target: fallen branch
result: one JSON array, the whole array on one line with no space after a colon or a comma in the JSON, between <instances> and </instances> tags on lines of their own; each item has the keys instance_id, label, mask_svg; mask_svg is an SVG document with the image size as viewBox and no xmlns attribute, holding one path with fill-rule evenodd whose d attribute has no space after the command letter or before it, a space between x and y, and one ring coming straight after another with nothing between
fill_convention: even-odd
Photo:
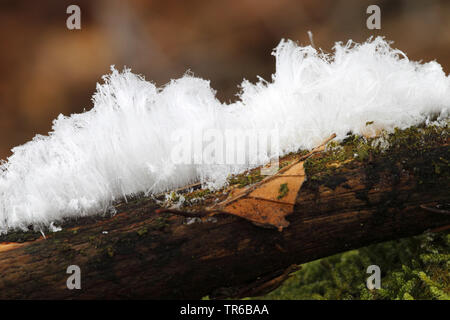
<instances>
[{"instance_id":1,"label":"fallen branch","mask_svg":"<svg viewBox=\"0 0 450 320\"><path fill-rule=\"evenodd\" d=\"M151 199L139 199L120 206L119 211L114 217L92 217L66 223L61 232L48 234L46 241L38 234L15 233L0 237L0 299L78 299L101 298L198 299L208 295L212 298L235 297L258 294L274 288L290 274L289 266L296 265L340 252L374 243L418 234L431 229L441 229L450 225L450 215L442 214L439 203L448 203L449 180L447 167L435 169L440 158L448 159L449 149L447 144L427 146L425 151L411 154L410 149L394 148L392 153L372 156L365 160L338 163L334 171L313 172L303 184L296 198L293 213L287 217L290 224L281 233L274 228L261 228L240 217L224 213L217 213L212 216L206 211L193 214L183 214L184 210L162 209ZM81 290L70 290L66 288L67 268L72 264L81 268ZM309 161L320 161L322 154Z\"/></svg>"}]
</instances>

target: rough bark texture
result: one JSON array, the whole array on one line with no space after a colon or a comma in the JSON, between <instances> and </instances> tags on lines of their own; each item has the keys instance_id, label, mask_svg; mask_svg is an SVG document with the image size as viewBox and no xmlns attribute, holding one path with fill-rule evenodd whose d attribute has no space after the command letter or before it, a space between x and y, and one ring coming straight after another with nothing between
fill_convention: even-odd
<instances>
[{"instance_id":1,"label":"rough bark texture","mask_svg":"<svg viewBox=\"0 0 450 320\"><path fill-rule=\"evenodd\" d=\"M49 235L44 240L36 234L11 234L0 238L0 283L0 299L81 299L94 298L197 299L207 295L211 297L237 297L258 293L254 287L272 287L263 283L275 279L284 279L285 269L293 270L292 266L340 252L374 243L422 233L426 230L450 225L450 215L444 211L433 212L419 207L423 205L436 209L436 203L448 202L448 165L438 171L434 164L442 159L448 159L449 150L447 144L428 148L418 156L405 150L387 156L379 156L363 161L352 161L331 172L313 173L303 185L296 199L295 212L287 217L291 225L281 232L259 227L239 217L223 214L194 219L171 213L154 213L158 206L151 200L137 200L122 207L114 217L80 219L65 225L63 231ZM79 265L82 273L82 290L68 290L66 285L68 265Z\"/></svg>"}]
</instances>

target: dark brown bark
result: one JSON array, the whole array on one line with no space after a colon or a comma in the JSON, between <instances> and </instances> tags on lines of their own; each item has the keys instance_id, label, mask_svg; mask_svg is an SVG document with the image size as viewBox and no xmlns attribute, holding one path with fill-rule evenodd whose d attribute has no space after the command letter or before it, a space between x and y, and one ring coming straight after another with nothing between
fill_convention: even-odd
<instances>
[{"instance_id":1,"label":"dark brown bark","mask_svg":"<svg viewBox=\"0 0 450 320\"><path fill-rule=\"evenodd\" d=\"M236 297L261 293L256 288L273 288L277 281L286 278L286 268L340 252L374 243L422 233L426 230L450 225L450 216L443 210L436 209L436 203L448 201L449 182L447 173L434 174L429 170L435 170L432 163L443 157L448 160L448 146L440 146L429 150L425 156L408 159L408 164L402 163L401 157L388 161L383 156L363 162L355 161L330 174L324 173L308 178L298 194L294 213L287 217L291 225L281 232L257 226L239 217L223 214L200 218L191 218L168 212L154 213L158 206L150 200L139 200L125 205L115 217L81 219L66 225L63 231L49 235L46 240L40 239L16 243L18 235L9 235L0 246L0 299L83 299L94 298L197 299L207 295L214 297ZM66 285L68 265L79 265L82 273L82 290L67 290ZM421 168L419 175L414 168Z\"/></svg>"}]
</instances>

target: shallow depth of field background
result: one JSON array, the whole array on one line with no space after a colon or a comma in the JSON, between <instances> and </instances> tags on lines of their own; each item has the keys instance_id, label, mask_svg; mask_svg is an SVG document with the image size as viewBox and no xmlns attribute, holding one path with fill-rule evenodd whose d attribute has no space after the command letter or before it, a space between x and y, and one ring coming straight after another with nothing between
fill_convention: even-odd
<instances>
[{"instance_id":1,"label":"shallow depth of field background","mask_svg":"<svg viewBox=\"0 0 450 320\"><path fill-rule=\"evenodd\" d=\"M282 38L289 38L303 44L309 44L307 30L313 31L315 45L329 51L335 41L363 41L371 35L382 35L395 42L394 46L406 52L410 59L427 61L436 60L442 65L446 73L450 73L450 1L446 0L250 0L191 0L187 1L165 0L104 0L88 1L45 0L39 1L13 0L0 0L0 159L6 159L11 153L10 149L29 140L36 134L46 134L51 128L51 121L60 113L67 115L92 108L91 98L97 83L113 63L119 70L125 65L158 85L163 85L171 79L181 77L188 68L196 75L210 80L221 101L236 100L237 87L244 78L255 81L257 75L269 80L274 70L274 59L270 53ZM82 12L82 29L71 31L66 28L66 7L71 4L80 5ZM366 7L371 4L378 4L382 11L382 27L380 31L366 29Z\"/></svg>"}]
</instances>

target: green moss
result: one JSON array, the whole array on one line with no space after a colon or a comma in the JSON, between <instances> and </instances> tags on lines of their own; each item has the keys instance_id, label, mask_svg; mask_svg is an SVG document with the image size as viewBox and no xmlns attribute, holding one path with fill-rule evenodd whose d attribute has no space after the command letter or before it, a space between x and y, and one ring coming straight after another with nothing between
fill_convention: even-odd
<instances>
[{"instance_id":1,"label":"green moss","mask_svg":"<svg viewBox=\"0 0 450 320\"><path fill-rule=\"evenodd\" d=\"M147 234L148 233L148 229L145 227L141 227L143 228L140 228L137 232L138 235L142 237L143 236Z\"/></svg>"},{"instance_id":2,"label":"green moss","mask_svg":"<svg viewBox=\"0 0 450 320\"><path fill-rule=\"evenodd\" d=\"M154 230L162 230L168 226L169 224L167 218L168 217L160 216L156 218L148 227Z\"/></svg>"},{"instance_id":3,"label":"green moss","mask_svg":"<svg viewBox=\"0 0 450 320\"><path fill-rule=\"evenodd\" d=\"M360 151L357 149L361 149L363 154L359 159L364 159L368 157L369 151L365 145L363 148L362 138L354 135L350 135L340 143L333 141L328 144L326 152L320 155L311 157L305 161L304 166L309 178L313 180L320 180L318 174L323 175L331 175L336 172L338 164L348 161L354 161L355 155Z\"/></svg>"},{"instance_id":4,"label":"green moss","mask_svg":"<svg viewBox=\"0 0 450 320\"><path fill-rule=\"evenodd\" d=\"M185 199L186 201L190 201L197 198L203 198L211 194L211 190L207 189L199 189L201 190L194 191L190 193L185 195Z\"/></svg>"},{"instance_id":5,"label":"green moss","mask_svg":"<svg viewBox=\"0 0 450 320\"><path fill-rule=\"evenodd\" d=\"M447 232L439 234L427 234L373 245L356 250L353 250L304 264L301 270L297 272L279 288L265 296L259 298L268 299L351 299L378 300L403 299L407 300L416 299L439 299L446 300L450 299L450 236ZM382 277L380 290L368 290L364 284L368 276L366 272L367 267L374 264L380 266Z\"/></svg>"},{"instance_id":6,"label":"green moss","mask_svg":"<svg viewBox=\"0 0 450 320\"><path fill-rule=\"evenodd\" d=\"M180 195L173 191L169 194L169 196L168 200L174 202L178 202L180 199Z\"/></svg>"},{"instance_id":7,"label":"green moss","mask_svg":"<svg viewBox=\"0 0 450 320\"><path fill-rule=\"evenodd\" d=\"M281 199L287 195L289 191L288 186L288 184L286 183L282 184L281 184L279 189L279 193L277 199Z\"/></svg>"},{"instance_id":8,"label":"green moss","mask_svg":"<svg viewBox=\"0 0 450 320\"><path fill-rule=\"evenodd\" d=\"M244 174L238 175L231 177L228 181L230 186L231 185L235 185L237 184L239 188L240 188L256 183L260 181L264 178L260 173L260 170L256 170L253 172L248 174Z\"/></svg>"},{"instance_id":9,"label":"green moss","mask_svg":"<svg viewBox=\"0 0 450 320\"><path fill-rule=\"evenodd\" d=\"M88 240L89 244L95 248L97 248L101 247L104 241L103 240L100 236L89 236Z\"/></svg>"},{"instance_id":10,"label":"green moss","mask_svg":"<svg viewBox=\"0 0 450 320\"><path fill-rule=\"evenodd\" d=\"M20 243L37 240L38 239L42 236L40 232L33 232L29 231L27 232L19 231L16 231L12 232L7 233L9 234L0 235L0 243L3 242L15 242Z\"/></svg>"},{"instance_id":11,"label":"green moss","mask_svg":"<svg viewBox=\"0 0 450 320\"><path fill-rule=\"evenodd\" d=\"M112 258L114 256L115 252L114 248L112 246L108 246L106 249L106 253L108 257Z\"/></svg>"},{"instance_id":12,"label":"green moss","mask_svg":"<svg viewBox=\"0 0 450 320\"><path fill-rule=\"evenodd\" d=\"M383 159L383 169L390 171L394 180L398 175L399 166L415 175L420 184L426 187L439 181L439 178L449 178L449 151L446 145L449 137L448 132L448 126L426 126L422 125L401 130L397 128L390 134L383 132L380 137L367 138L350 133L342 142L331 141L327 146L327 151L320 155L309 158L305 163L305 170L309 180L326 185L328 181L337 175L347 167L351 167L354 162L362 163L366 170L367 184L375 184L379 179L376 173L380 171L380 164L372 164L373 159ZM413 165L420 159L429 158L430 162L418 166ZM435 150L441 146L444 146L442 150ZM329 184L335 187L335 182Z\"/></svg>"}]
</instances>

